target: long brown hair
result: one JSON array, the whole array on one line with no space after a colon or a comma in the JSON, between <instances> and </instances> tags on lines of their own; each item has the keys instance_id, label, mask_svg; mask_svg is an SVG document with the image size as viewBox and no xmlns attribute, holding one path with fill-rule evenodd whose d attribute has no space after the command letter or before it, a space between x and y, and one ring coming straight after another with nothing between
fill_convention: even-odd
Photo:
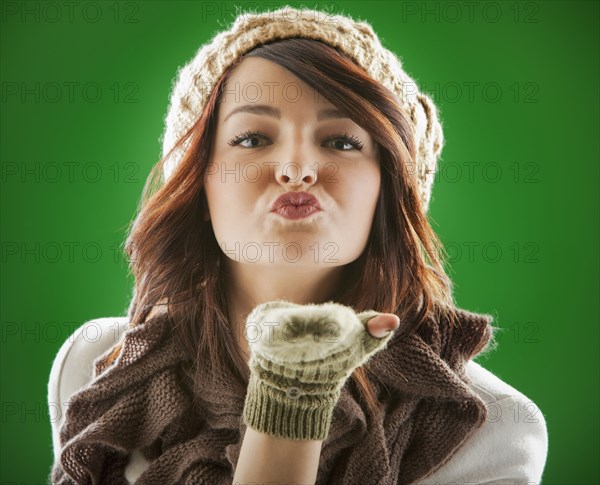
<instances>
[{"instance_id":1,"label":"long brown hair","mask_svg":"<svg viewBox=\"0 0 600 485\"><path fill-rule=\"evenodd\" d=\"M202 221L206 205L203 182L208 167L210 146L215 131L216 113L223 89L231 71L245 57L256 56L272 61L287 69L348 115L356 123L371 134L376 144L382 173L380 194L367 247L357 260L345 266L345 288L340 288L335 300L358 311L371 310L397 314L405 325L403 331L415 331L426 318L436 318L443 313L454 323L455 313L451 282L444 270L446 252L430 226L419 198L414 166L416 148L411 123L395 95L367 74L349 58L323 42L302 38L292 38L264 44L247 53L229 68L213 90L202 113L176 146L188 143L180 163L167 181L163 182L163 165L170 152L154 166L146 182L136 217L132 223L125 247L135 281L128 317L131 326L144 322L152 309L161 302L168 302L168 314L173 324L173 331L193 363L194 383L205 373L227 368L243 383L248 383L248 370L229 322L226 295L225 255L220 249L209 221ZM351 376L371 413L379 406L364 365L356 369ZM108 357L109 364L120 353L120 343Z\"/></svg>"}]
</instances>

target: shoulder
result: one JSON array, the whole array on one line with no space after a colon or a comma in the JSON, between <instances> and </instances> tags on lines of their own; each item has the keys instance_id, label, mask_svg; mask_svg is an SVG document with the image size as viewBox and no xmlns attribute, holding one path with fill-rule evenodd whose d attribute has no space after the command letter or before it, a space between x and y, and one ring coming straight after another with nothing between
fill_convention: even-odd
<instances>
[{"instance_id":1,"label":"shoulder","mask_svg":"<svg viewBox=\"0 0 600 485\"><path fill-rule=\"evenodd\" d=\"M421 484L449 483L448 481L501 484L534 482L540 483L546 460L548 448L548 437L545 417L538 405L521 392L473 360L469 360L465 368L470 387L486 404L488 411L487 419L482 426L475 431L449 461L433 474L425 479Z\"/></svg>"},{"instance_id":2,"label":"shoulder","mask_svg":"<svg viewBox=\"0 0 600 485\"><path fill-rule=\"evenodd\" d=\"M85 322L67 338L61 346L53 361L48 382L48 402L52 432L54 453L57 457L60 449L59 433L69 399L78 391L86 386L92 380L94 361L117 344L128 325L126 317L104 317Z\"/></svg>"}]
</instances>

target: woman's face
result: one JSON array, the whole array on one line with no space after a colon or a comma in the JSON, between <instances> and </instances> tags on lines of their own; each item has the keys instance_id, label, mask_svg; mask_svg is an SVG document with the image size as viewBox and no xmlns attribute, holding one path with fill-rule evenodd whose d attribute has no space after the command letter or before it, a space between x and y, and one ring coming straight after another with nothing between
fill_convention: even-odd
<instances>
[{"instance_id":1,"label":"woman's face","mask_svg":"<svg viewBox=\"0 0 600 485\"><path fill-rule=\"evenodd\" d=\"M290 72L274 63L260 58L245 58L233 71L222 94L222 102L219 106L215 138L211 146L210 164L205 183L205 189L212 226L221 250L231 259L241 263L266 265L339 266L355 261L365 248L372 223L380 188L380 166L376 157L374 141L367 132L335 109L333 105ZM304 218L290 219L272 210L272 204L283 193L305 191L317 198L321 209Z\"/></svg>"}]
</instances>

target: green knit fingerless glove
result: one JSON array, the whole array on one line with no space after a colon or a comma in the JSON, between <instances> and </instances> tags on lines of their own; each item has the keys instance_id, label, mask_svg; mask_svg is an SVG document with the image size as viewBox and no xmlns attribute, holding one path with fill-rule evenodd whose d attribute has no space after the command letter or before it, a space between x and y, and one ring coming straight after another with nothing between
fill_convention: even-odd
<instances>
[{"instance_id":1,"label":"green knit fingerless glove","mask_svg":"<svg viewBox=\"0 0 600 485\"><path fill-rule=\"evenodd\" d=\"M243 418L246 425L258 431L283 438L303 440L323 440L328 436L334 408L340 396L343 385L354 369L362 365L373 355L386 347L394 331L381 338L372 337L368 332L366 322L381 313L371 310L356 314L352 308L332 302L319 304L301 305L281 300L277 300L258 305L249 315L245 324L251 355L249 362L250 376L243 413Z\"/></svg>"}]
</instances>

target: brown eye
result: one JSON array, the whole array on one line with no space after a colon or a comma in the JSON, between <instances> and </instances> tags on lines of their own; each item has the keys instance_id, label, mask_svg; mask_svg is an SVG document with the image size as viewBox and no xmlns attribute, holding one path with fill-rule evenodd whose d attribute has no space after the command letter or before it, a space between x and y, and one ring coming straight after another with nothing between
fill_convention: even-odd
<instances>
[{"instance_id":1,"label":"brown eye","mask_svg":"<svg viewBox=\"0 0 600 485\"><path fill-rule=\"evenodd\" d=\"M350 151L353 149L362 150L363 146L362 142L354 136L350 136L347 134L342 135L329 138L325 143L334 142L334 149L342 151ZM348 145L351 147L345 150L343 147Z\"/></svg>"},{"instance_id":2,"label":"brown eye","mask_svg":"<svg viewBox=\"0 0 600 485\"><path fill-rule=\"evenodd\" d=\"M241 145L244 148L249 148L258 147L261 139L268 139L267 135L261 132L255 131L247 131L240 134L235 137L227 143L231 146ZM248 141L249 143L245 143Z\"/></svg>"}]
</instances>

